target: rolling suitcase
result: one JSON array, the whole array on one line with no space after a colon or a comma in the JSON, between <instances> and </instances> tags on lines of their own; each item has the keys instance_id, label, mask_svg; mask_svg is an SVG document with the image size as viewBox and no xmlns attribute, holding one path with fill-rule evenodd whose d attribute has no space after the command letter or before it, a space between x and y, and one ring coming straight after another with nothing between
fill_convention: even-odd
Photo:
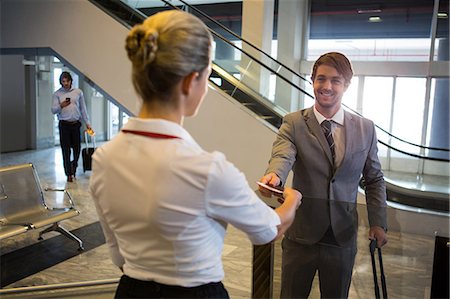
<instances>
[{"instance_id":1,"label":"rolling suitcase","mask_svg":"<svg viewBox=\"0 0 450 299\"><path fill-rule=\"evenodd\" d=\"M378 249L378 258L380 274L380 278L382 286L382 290L383 298L386 299L388 298L387 291L386 282L382 260L382 255L381 248L377 247L377 241L375 240L371 240L369 247L371 256L372 265L374 281L375 293L375 298L379 299L380 298L380 292L378 282L375 257L374 255L376 249Z\"/></svg>"},{"instance_id":2,"label":"rolling suitcase","mask_svg":"<svg viewBox=\"0 0 450 299\"><path fill-rule=\"evenodd\" d=\"M84 172L91 170L92 170L92 156L95 150L96 146L95 141L95 136L93 135L89 135L85 130L85 133L84 131L86 147L82 150L83 171ZM88 138L88 134L91 139L92 147L89 146Z\"/></svg>"}]
</instances>

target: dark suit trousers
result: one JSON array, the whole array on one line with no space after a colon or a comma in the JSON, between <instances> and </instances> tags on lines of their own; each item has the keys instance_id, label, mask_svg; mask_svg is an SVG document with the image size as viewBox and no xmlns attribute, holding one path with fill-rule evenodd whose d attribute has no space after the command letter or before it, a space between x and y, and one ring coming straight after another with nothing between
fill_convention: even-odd
<instances>
[{"instance_id":1,"label":"dark suit trousers","mask_svg":"<svg viewBox=\"0 0 450 299\"><path fill-rule=\"evenodd\" d=\"M75 122L59 121L59 125L60 143L62 151L64 169L66 176L75 175L78 164L81 148L81 134L80 132L81 124L79 121ZM73 150L73 161L70 160L71 156L71 150Z\"/></svg>"},{"instance_id":2,"label":"dark suit trousers","mask_svg":"<svg viewBox=\"0 0 450 299\"><path fill-rule=\"evenodd\" d=\"M229 299L228 293L222 283L222 282L209 283L195 287L186 287L162 284L152 281L143 281L132 278L126 275L123 275L120 280L118 287L116 291L115 298L175 298L206 298Z\"/></svg>"},{"instance_id":3,"label":"dark suit trousers","mask_svg":"<svg viewBox=\"0 0 450 299\"><path fill-rule=\"evenodd\" d=\"M356 253L356 245L348 247L341 247L327 243L319 243L311 245L306 245L284 238L282 242L283 253L282 254L282 271L281 298L308 298L316 271L318 270L321 298L347 298L351 280Z\"/></svg>"}]
</instances>

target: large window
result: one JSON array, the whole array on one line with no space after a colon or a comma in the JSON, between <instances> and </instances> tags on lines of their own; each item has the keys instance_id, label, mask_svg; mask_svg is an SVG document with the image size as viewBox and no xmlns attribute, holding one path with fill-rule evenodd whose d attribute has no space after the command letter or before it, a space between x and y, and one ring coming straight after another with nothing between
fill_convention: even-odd
<instances>
[{"instance_id":1,"label":"large window","mask_svg":"<svg viewBox=\"0 0 450 299\"><path fill-rule=\"evenodd\" d=\"M433 61L449 61L449 2L440 0L437 12L434 6L437 1L423 0L412 1L352 1L345 3L329 1L311 1L310 23L306 59L312 62L325 52L337 51L345 54L353 62L356 75L360 81L351 83L356 90L348 90L344 97L343 103L374 121L379 128L379 139L404 152L416 155L428 154L428 152L415 145L428 145L449 148L448 138L442 138L449 135L448 116L448 72L436 74L437 64L433 65ZM412 172L421 172L424 168L416 157L384 147L380 147L380 156L385 157L383 167L393 170ZM424 63L428 63L427 70L423 69ZM431 119L435 122L433 131ZM438 80L432 76L441 76ZM443 171L441 175L449 175ZM439 124L436 120L442 120Z\"/></svg>"},{"instance_id":2,"label":"large window","mask_svg":"<svg viewBox=\"0 0 450 299\"><path fill-rule=\"evenodd\" d=\"M108 102L108 139L110 139L117 135L120 130L123 126L125 124L126 124L129 118L129 115L123 111L118 106L111 102Z\"/></svg>"},{"instance_id":3,"label":"large window","mask_svg":"<svg viewBox=\"0 0 450 299\"><path fill-rule=\"evenodd\" d=\"M421 144L424 113L425 91L426 78L397 78L395 94L395 100L393 110L394 115L392 129L392 134L396 136L400 136L404 139L412 143ZM409 152L412 152L418 154L417 147L410 146L397 142L393 141L393 145Z\"/></svg>"},{"instance_id":4,"label":"large window","mask_svg":"<svg viewBox=\"0 0 450 299\"><path fill-rule=\"evenodd\" d=\"M348 88L341 102L349 108L355 111L360 112L358 108L358 94L359 82L359 78L358 76L354 76L351 81L351 83Z\"/></svg>"},{"instance_id":5,"label":"large window","mask_svg":"<svg viewBox=\"0 0 450 299\"><path fill-rule=\"evenodd\" d=\"M434 15L434 1L430 0L398 1L388 1L348 1L343 3L339 1L311 1L310 30L308 49L308 60L314 60L325 50L341 51L354 61L429 61L433 37L438 41L442 39L448 39L449 23L449 0L439 1L438 14ZM436 60L441 44L436 42L432 60Z\"/></svg>"},{"instance_id":6,"label":"large window","mask_svg":"<svg viewBox=\"0 0 450 299\"><path fill-rule=\"evenodd\" d=\"M412 39L398 38L390 39L311 39L309 42L307 60L315 60L327 49L332 49L339 52L345 53L348 58L353 61L428 61L430 53L430 38L416 38ZM440 45L437 43L436 56Z\"/></svg>"},{"instance_id":7,"label":"large window","mask_svg":"<svg viewBox=\"0 0 450 299\"><path fill-rule=\"evenodd\" d=\"M392 105L393 86L394 78L390 77L374 77L366 76L364 82L362 114L373 121L382 128L389 131L390 130Z\"/></svg>"}]
</instances>

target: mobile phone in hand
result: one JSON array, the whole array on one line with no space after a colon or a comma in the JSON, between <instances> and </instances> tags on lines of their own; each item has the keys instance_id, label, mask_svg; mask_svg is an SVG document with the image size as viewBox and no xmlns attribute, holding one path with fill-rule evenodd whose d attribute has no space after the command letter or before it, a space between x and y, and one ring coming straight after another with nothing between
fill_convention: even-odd
<instances>
[{"instance_id":1,"label":"mobile phone in hand","mask_svg":"<svg viewBox=\"0 0 450 299\"><path fill-rule=\"evenodd\" d=\"M68 97L64 100L68 103L70 103L71 99Z\"/></svg>"}]
</instances>

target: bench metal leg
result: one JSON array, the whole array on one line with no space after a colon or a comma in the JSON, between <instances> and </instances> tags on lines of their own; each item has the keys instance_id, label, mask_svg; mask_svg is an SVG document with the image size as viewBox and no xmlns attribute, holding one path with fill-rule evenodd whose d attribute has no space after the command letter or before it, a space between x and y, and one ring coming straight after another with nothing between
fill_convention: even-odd
<instances>
[{"instance_id":1,"label":"bench metal leg","mask_svg":"<svg viewBox=\"0 0 450 299\"><path fill-rule=\"evenodd\" d=\"M63 227L59 225L60 224L56 222L51 226L45 229L39 233L39 240L42 240L42 235L49 232L54 231L58 232L70 239L78 243L79 245L78 251L79 250L84 250L83 243L81 239L80 239L72 233Z\"/></svg>"}]
</instances>

